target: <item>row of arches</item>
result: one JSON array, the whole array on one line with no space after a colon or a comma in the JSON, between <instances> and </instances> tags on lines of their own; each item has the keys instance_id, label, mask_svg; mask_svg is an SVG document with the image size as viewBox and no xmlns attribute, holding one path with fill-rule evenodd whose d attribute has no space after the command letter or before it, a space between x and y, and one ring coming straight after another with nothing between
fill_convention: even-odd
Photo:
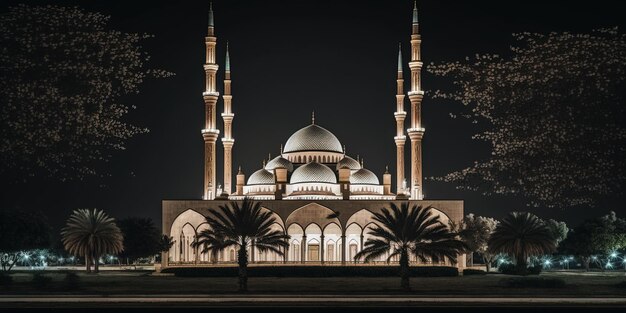
<instances>
[{"instance_id":1,"label":"row of arches","mask_svg":"<svg viewBox=\"0 0 626 313\"><path fill-rule=\"evenodd\" d=\"M364 244L370 236L369 231L375 224L372 218L372 213L366 210L360 210L349 217L345 229L337 218L328 218L334 211L315 203L311 203L296 210L290 214L284 222L277 214L273 213L276 221L271 228L284 232L290 236L288 248L283 251L284 255L271 252L260 252L250 243L247 248L250 262L257 263L319 263L354 262L354 256L363 249ZM209 227L205 221L205 217L193 210L187 210L178 216L171 225L170 234L175 242L168 254L169 263L192 264L199 264L215 262L236 262L236 247L229 248L213 256L191 246L200 232ZM389 254L377 258L374 262L386 262ZM447 216L440 212L443 217L443 222L447 222ZM398 262L397 258L392 258L390 262ZM410 261L418 262L414 257Z\"/></svg>"},{"instance_id":2,"label":"row of arches","mask_svg":"<svg viewBox=\"0 0 626 313\"><path fill-rule=\"evenodd\" d=\"M335 163L339 162L341 157L339 156L317 155L288 155L287 158L290 162L295 163L311 163L309 162L325 163L329 164L330 163Z\"/></svg>"}]
</instances>

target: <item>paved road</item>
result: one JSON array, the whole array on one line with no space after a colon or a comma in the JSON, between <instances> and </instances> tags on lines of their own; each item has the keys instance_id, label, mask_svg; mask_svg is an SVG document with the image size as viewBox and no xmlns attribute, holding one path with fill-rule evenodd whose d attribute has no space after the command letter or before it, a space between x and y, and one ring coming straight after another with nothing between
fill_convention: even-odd
<instances>
[{"instance_id":1,"label":"paved road","mask_svg":"<svg viewBox=\"0 0 626 313\"><path fill-rule=\"evenodd\" d=\"M303 296L292 295L288 296L276 295L271 296L263 295L202 296L192 295L187 296L157 295L133 296L98 296L0 296L0 307L66 307L111 307L132 305L137 306L208 306L212 307L219 306L227 307L232 306L340 306L484 306L488 305L507 306L595 306L626 307L626 299L614 297L582 298L553 297L545 298L502 297L453 297L449 296L431 297L381 296L362 295L346 296L320 295L313 296L309 295Z\"/></svg>"}]
</instances>

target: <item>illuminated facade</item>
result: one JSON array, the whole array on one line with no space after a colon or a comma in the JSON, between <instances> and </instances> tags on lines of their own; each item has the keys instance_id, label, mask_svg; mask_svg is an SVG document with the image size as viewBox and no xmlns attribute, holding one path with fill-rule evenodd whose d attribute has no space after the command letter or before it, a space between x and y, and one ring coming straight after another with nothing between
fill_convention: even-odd
<instances>
[{"instance_id":1,"label":"illuminated facade","mask_svg":"<svg viewBox=\"0 0 626 313\"><path fill-rule=\"evenodd\" d=\"M232 135L234 117L231 90L230 60L226 44L225 77L222 99L224 106L222 116L224 122L223 153L224 189L216 184L216 141L220 132L216 125L216 105L219 97L215 79L218 69L212 7L209 13L209 27L206 39L206 56L205 69L206 89L203 95L205 103L205 128L202 132L205 143L203 200L163 200L163 232L174 238L175 244L163 257L172 266L184 264L210 264L210 256L190 247L197 233L208 227L205 220L209 209L248 197L261 202L264 208L274 213L276 220L274 227L290 235L290 245L283 258L271 253L261 253L250 247L250 260L254 262L305 263L350 263L357 252L361 250L368 237L368 229L373 225L371 215L392 202L408 201L421 206L433 205L446 222L450 220L459 221L463 215L463 202L459 200L423 200L422 187L421 140L425 130L421 127L421 102L424 94L421 89L420 76L422 64L420 54L420 39L416 7L414 7L409 68L411 69L411 87L408 93L411 104L411 124L407 132L411 145L411 174L409 185L405 176L404 147L406 141L404 122L407 114L404 110L404 87L402 55L399 51L395 118L397 131L394 140L397 148L396 169L396 190L392 192L392 176L387 169L382 175L382 184L377 175L364 167L363 161L346 154L345 147L332 132L317 124L313 115L310 124L293 133L281 148L281 154L264 162L263 166L247 177L239 168L234 187L232 183L232 149L235 141ZM235 262L236 250L219 252L218 262Z\"/></svg>"}]
</instances>

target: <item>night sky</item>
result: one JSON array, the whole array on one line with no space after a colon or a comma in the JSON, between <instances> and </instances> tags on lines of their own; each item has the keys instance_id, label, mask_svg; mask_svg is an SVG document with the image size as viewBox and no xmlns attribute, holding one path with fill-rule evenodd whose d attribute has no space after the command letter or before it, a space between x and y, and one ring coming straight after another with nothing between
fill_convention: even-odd
<instances>
[{"instance_id":1,"label":"night sky","mask_svg":"<svg viewBox=\"0 0 626 313\"><path fill-rule=\"evenodd\" d=\"M363 156L365 166L381 178L386 164L395 174L395 86L398 42L402 42L405 65L405 88L409 80L408 57L413 1L255 1L229 0L213 2L220 67L217 89L222 90L225 43L229 40L233 83L234 137L234 169L240 165L247 176L258 169L268 154L277 155L280 146L294 132L310 123L311 112L315 111L316 123L333 132L346 147L350 156ZM60 183L54 180L38 179L28 184L10 185L3 181L2 206L43 210L55 227L60 226L74 208L100 207L115 217L138 216L151 217L160 226L161 199L201 199L203 180L203 142L200 132L204 124L203 88L204 38L206 34L208 1L29 1L28 4L47 4L76 5L85 9L111 15L110 27L121 31L150 33L156 36L144 43L151 56L150 65L177 73L173 78L149 81L142 86L140 94L126 97L125 102L139 107L127 117L152 131L132 139L124 152L117 154L107 168L112 177L106 179L94 178L78 183ZM478 53L506 53L513 42L511 32L539 32L560 31L587 32L596 28L619 26L622 33L626 28L621 1L589 1L577 5L570 1L468 1L431 0L419 2L423 63L457 60ZM430 99L427 95L423 103L423 122L426 132L423 144L424 177L441 175L466 166L490 153L488 145L469 138L480 129L466 120L450 118L449 113L458 113L462 104ZM454 185L425 181L425 196L431 199L464 199L466 212L499 218L513 210L528 210L522 200L508 197L486 198L478 193L457 191ZM597 208L550 209L534 208L529 210L542 217L558 219L573 223L614 210L624 217L626 210L617 197L598 203ZM447 87L449 82L438 79L423 71L423 88L428 91ZM218 181L222 181L222 148L218 140ZM3 1L0 10L19 1ZM408 166L409 152L407 139L406 160ZM404 110L410 109L407 97ZM223 111L220 98L218 112Z\"/></svg>"}]
</instances>

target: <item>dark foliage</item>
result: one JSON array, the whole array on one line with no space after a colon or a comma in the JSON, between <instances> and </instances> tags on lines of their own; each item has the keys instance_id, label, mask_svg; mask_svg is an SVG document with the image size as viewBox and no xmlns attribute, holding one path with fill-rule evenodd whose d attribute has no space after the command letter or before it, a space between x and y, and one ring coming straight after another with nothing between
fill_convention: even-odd
<instances>
[{"instance_id":1,"label":"dark foliage","mask_svg":"<svg viewBox=\"0 0 626 313\"><path fill-rule=\"evenodd\" d=\"M117 223L124 236L123 247L124 245L124 250L118 255L121 259L125 260L130 264L140 258L149 257L153 256L161 251L161 234L150 218L132 217L119 220Z\"/></svg>"},{"instance_id":2,"label":"dark foliage","mask_svg":"<svg viewBox=\"0 0 626 313\"><path fill-rule=\"evenodd\" d=\"M363 249L355 255L355 261L362 258L366 262L388 255L388 261L395 256L399 257L401 284L402 288L406 290L410 289L409 276L409 255L413 255L422 262L427 262L431 259L448 260L452 263L456 262L457 255L466 251L467 247L458 237L457 233L441 221L440 216L433 207L423 207L415 205L410 206L408 202L404 202L398 207L395 203L390 203L390 208L383 208L379 213L373 213L373 220L377 224L367 232L373 237L367 239Z\"/></svg>"},{"instance_id":3,"label":"dark foliage","mask_svg":"<svg viewBox=\"0 0 626 313\"><path fill-rule=\"evenodd\" d=\"M248 275L251 277L380 277L397 276L400 271L400 266L256 266L248 269ZM164 269L162 273L173 273L177 276L184 277L231 277L237 275L237 268L233 267L210 267L196 268L190 267L186 268L182 267ZM428 267L424 266L410 268L409 274L413 277L451 277L458 276L458 269L454 267L438 266Z\"/></svg>"},{"instance_id":4,"label":"dark foliage","mask_svg":"<svg viewBox=\"0 0 626 313\"><path fill-rule=\"evenodd\" d=\"M217 209L209 209L210 215L206 217L209 228L200 232L194 246L202 247L202 251L213 253L232 246L238 249L237 255L239 286L239 291L247 291L248 253L246 247L253 245L261 252L270 251L282 256L284 249L289 246L287 241L290 237L281 230L275 227L276 219L270 211L261 207L261 203L247 198L240 202L234 201L227 205L222 205Z\"/></svg>"},{"instance_id":5,"label":"dark foliage","mask_svg":"<svg viewBox=\"0 0 626 313\"><path fill-rule=\"evenodd\" d=\"M613 211L611 213L602 217L593 219L587 219L580 225L571 230L567 237L559 246L559 252L563 254L572 254L578 256L582 260L583 266L586 270L589 270L591 260L593 255L606 255L610 253L614 250L626 247L626 219L617 217Z\"/></svg>"},{"instance_id":6,"label":"dark foliage","mask_svg":"<svg viewBox=\"0 0 626 313\"><path fill-rule=\"evenodd\" d=\"M33 213L12 209L0 209L0 261L3 271L9 271L18 259L20 252L25 250L44 249L50 247L50 227L45 217L42 212Z\"/></svg>"},{"instance_id":7,"label":"dark foliage","mask_svg":"<svg viewBox=\"0 0 626 313\"><path fill-rule=\"evenodd\" d=\"M471 269L464 269L463 272L463 276L480 275L486 275L487 273L487 272L483 270Z\"/></svg>"},{"instance_id":8,"label":"dark foliage","mask_svg":"<svg viewBox=\"0 0 626 313\"><path fill-rule=\"evenodd\" d=\"M435 97L458 101L466 105L463 116L480 125L481 132L472 137L492 145L492 152L487 158L475 161L472 165L439 178L461 188L480 191L488 195L494 194L520 196L529 200L531 205L565 208L582 205L595 206L604 196L623 193L626 180L626 82L626 35L614 28L583 33L555 32L543 34L525 32L514 34L516 41L511 47L511 51L503 55L485 54L463 60L454 60L428 66L428 70L435 75L452 79L454 87L435 92Z\"/></svg>"},{"instance_id":9,"label":"dark foliage","mask_svg":"<svg viewBox=\"0 0 626 313\"><path fill-rule=\"evenodd\" d=\"M148 56L143 44L149 35L117 31L109 28L109 17L100 13L84 11L78 7L48 6L31 6L23 4L7 8L0 15L0 103L0 172L13 174L17 180L25 180L40 173L59 180L79 179L98 174L97 170L112 157L113 152L124 150L127 140L149 130L132 124L127 118L128 114L137 105L123 103L131 99L126 96L137 93L146 79L171 76L168 72L147 67Z\"/></svg>"},{"instance_id":10,"label":"dark foliage","mask_svg":"<svg viewBox=\"0 0 626 313\"><path fill-rule=\"evenodd\" d=\"M530 257L543 255L551 253L556 250L556 241L550 230L541 219L534 215L526 212L513 212L508 215L500 222L491 236L488 243L490 252L494 254L503 253L513 257L517 268L516 273L523 274L527 269L527 262Z\"/></svg>"},{"instance_id":11,"label":"dark foliage","mask_svg":"<svg viewBox=\"0 0 626 313\"><path fill-rule=\"evenodd\" d=\"M503 263L498 266L498 271L504 274L511 275L538 275L540 274L542 270L542 266L540 265L533 265L528 267L524 269L518 268L515 264L511 263Z\"/></svg>"}]
</instances>

